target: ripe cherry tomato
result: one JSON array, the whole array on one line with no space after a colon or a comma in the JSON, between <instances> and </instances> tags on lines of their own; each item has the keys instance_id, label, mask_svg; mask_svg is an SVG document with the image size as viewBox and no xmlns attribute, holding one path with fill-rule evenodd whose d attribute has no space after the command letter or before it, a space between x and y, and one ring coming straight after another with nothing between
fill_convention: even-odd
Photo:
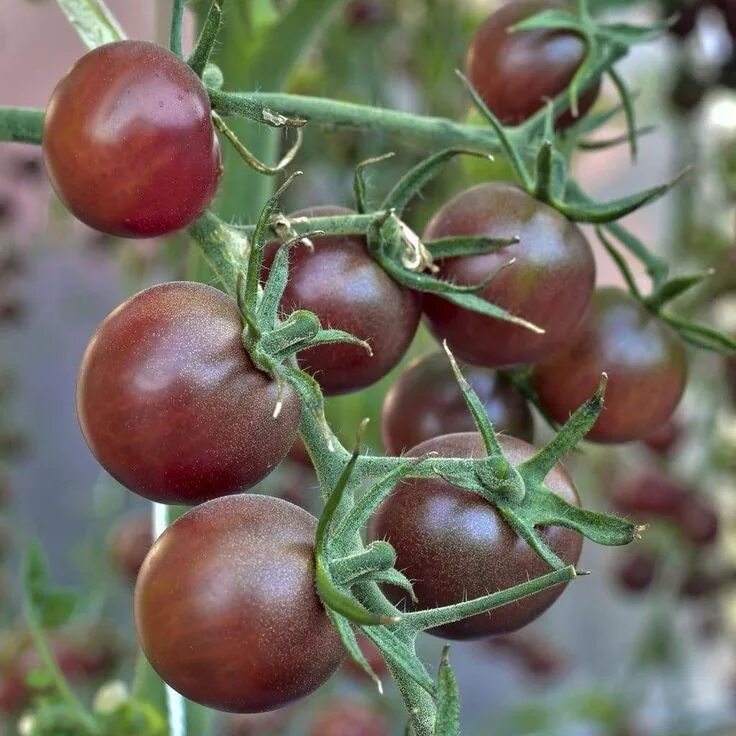
<instances>
[{"instance_id":1,"label":"ripe cherry tomato","mask_svg":"<svg viewBox=\"0 0 736 736\"><path fill-rule=\"evenodd\" d=\"M337 669L344 659L344 648L316 593L313 558L317 519L301 509L280 499L255 495L240 495L211 500L182 516L156 541L139 574L135 595L135 618L141 646L156 672L174 689L195 702L226 712L254 713L279 708L318 689Z\"/></svg>"},{"instance_id":2,"label":"ripe cherry tomato","mask_svg":"<svg viewBox=\"0 0 736 736\"><path fill-rule=\"evenodd\" d=\"M321 709L311 726L309 732L309 736L389 736L392 732L390 725L384 716L375 710L357 701L343 701L330 704Z\"/></svg>"},{"instance_id":3,"label":"ripe cherry tomato","mask_svg":"<svg viewBox=\"0 0 736 736\"><path fill-rule=\"evenodd\" d=\"M187 282L171 282L142 291L112 312L96 331L84 355L78 379L77 406L81 429L95 457L111 475L131 490L147 498L165 503L192 504L247 488L264 478L284 457L295 440L300 413L300 401L290 386L279 387L266 375L255 368L241 342L242 323L235 300L210 286ZM273 416L280 395L284 407L278 417Z\"/></svg>"},{"instance_id":4,"label":"ripe cherry tomato","mask_svg":"<svg viewBox=\"0 0 736 736\"><path fill-rule=\"evenodd\" d=\"M115 527L110 534L109 548L112 564L115 569L126 581L134 583L137 578L138 573L153 543L153 532L151 515L147 512L123 519Z\"/></svg>"},{"instance_id":5,"label":"ripe cherry tomato","mask_svg":"<svg viewBox=\"0 0 736 736\"><path fill-rule=\"evenodd\" d=\"M413 581L420 608L425 609L453 604L508 588L549 572L549 567L501 518L493 505L478 495L458 489L444 480L410 479L401 482L379 509L372 523L373 539L387 539L397 552L397 567ZM491 614L479 615L429 631L434 635L449 639L467 640L515 631L540 616L562 593L563 587L559 586L494 610ZM480 457L486 453L479 433L458 433L428 440L409 452L410 457L436 451L441 457ZM542 534L547 543L566 564L577 564L584 540L578 533L564 528L551 527L543 530ZM559 463L545 480L549 488L570 503L580 505L578 494L566 470ZM532 445L502 434L499 439L506 457L516 465L530 457L537 451Z\"/></svg>"},{"instance_id":6,"label":"ripe cherry tomato","mask_svg":"<svg viewBox=\"0 0 736 736\"><path fill-rule=\"evenodd\" d=\"M665 476L648 473L639 475L621 484L614 487L611 496L612 507L619 513L632 516L636 519L652 517L670 520L678 519L687 500L687 492L680 486Z\"/></svg>"},{"instance_id":7,"label":"ripe cherry tomato","mask_svg":"<svg viewBox=\"0 0 736 736\"><path fill-rule=\"evenodd\" d=\"M718 537L720 524L717 512L704 498L690 496L680 509L677 522L686 538L696 547L706 547L715 543Z\"/></svg>"},{"instance_id":8,"label":"ripe cherry tomato","mask_svg":"<svg viewBox=\"0 0 736 736\"><path fill-rule=\"evenodd\" d=\"M468 311L436 296L425 296L424 306L431 330L440 339L446 339L457 357L470 363L494 368L538 361L562 345L578 325L590 302L595 282L595 263L590 246L579 228L553 209L537 201L517 187L504 183L487 183L464 191L444 205L435 215L425 231L425 239L459 236L485 236L493 238L519 237L521 242L495 253L448 259L440 263L440 276L446 280L465 285L480 284L494 274L499 273L480 293L483 298L532 323L545 330L540 336L523 327ZM516 262L504 268L513 257Z\"/></svg>"},{"instance_id":9,"label":"ripe cherry tomato","mask_svg":"<svg viewBox=\"0 0 736 736\"><path fill-rule=\"evenodd\" d=\"M651 314L627 293L617 288L603 288L596 293L591 309L579 332L566 345L535 368L534 381L541 404L555 421L562 423L593 394L603 372L608 373L608 384L603 411L587 438L600 442L619 443L642 439L662 426L672 416L683 394L687 380L687 363L685 351L676 334L671 328Z\"/></svg>"},{"instance_id":10,"label":"ripe cherry tomato","mask_svg":"<svg viewBox=\"0 0 736 736\"><path fill-rule=\"evenodd\" d=\"M145 41L120 41L96 48L79 59L55 89L47 107L43 135L43 154L50 180L60 199L79 219L97 230L124 237L154 237L186 227L203 212L214 197L221 171L220 149L210 117L211 109L207 94L196 74L170 51Z\"/></svg>"},{"instance_id":11,"label":"ripe cherry tomato","mask_svg":"<svg viewBox=\"0 0 736 736\"><path fill-rule=\"evenodd\" d=\"M550 2L546 0L513 0L491 14L477 30L469 48L466 60L466 75L491 111L506 125L516 125L524 122L551 100L566 90L585 57L587 45L581 37L569 31L510 31L512 26L543 11L565 7L563 3ZM580 116L585 115L597 100L601 85L597 81L581 95L578 103ZM562 128L573 124L577 119L569 111L558 118L557 127Z\"/></svg>"},{"instance_id":12,"label":"ripe cherry tomato","mask_svg":"<svg viewBox=\"0 0 736 736\"><path fill-rule=\"evenodd\" d=\"M682 425L678 422L672 419L650 434L644 439L644 443L649 450L654 453L661 456L668 456L678 445L682 439L683 431Z\"/></svg>"},{"instance_id":13,"label":"ripe cherry tomato","mask_svg":"<svg viewBox=\"0 0 736 736\"><path fill-rule=\"evenodd\" d=\"M658 564L656 556L647 551L639 551L627 555L616 571L616 579L620 587L627 592L640 593L650 588L656 577Z\"/></svg>"},{"instance_id":14,"label":"ripe cherry tomato","mask_svg":"<svg viewBox=\"0 0 736 736\"><path fill-rule=\"evenodd\" d=\"M292 250L290 258L290 277L282 303L286 312L302 309L315 313L323 326L343 330L369 343L373 351L372 357L360 346L336 344L315 347L301 353L298 357L300 367L314 375L327 395L343 394L369 386L383 377L400 361L415 335L421 314L421 299L418 294L393 281L368 253L365 238L361 236L331 236L314 238L314 253L302 244ZM291 217L313 217L351 214L350 210L326 205L296 212ZM272 246L265 261L268 267L277 249Z\"/></svg>"},{"instance_id":15,"label":"ripe cherry tomato","mask_svg":"<svg viewBox=\"0 0 736 736\"><path fill-rule=\"evenodd\" d=\"M415 360L404 370L393 384L384 401L382 412L382 435L386 451L396 455L424 441L440 435L477 430L447 357L444 353L434 353ZM533 419L525 398L518 390L496 373L487 369L472 367L463 367L463 374L483 403L495 429L528 441L533 438Z\"/></svg>"},{"instance_id":16,"label":"ripe cherry tomato","mask_svg":"<svg viewBox=\"0 0 736 736\"><path fill-rule=\"evenodd\" d=\"M525 631L509 635L504 635L492 637L487 640L488 650L497 653L505 653L514 659L526 675L538 680L553 680L558 678L566 668L567 663L563 654L550 640L542 636L531 634Z\"/></svg>"}]
</instances>

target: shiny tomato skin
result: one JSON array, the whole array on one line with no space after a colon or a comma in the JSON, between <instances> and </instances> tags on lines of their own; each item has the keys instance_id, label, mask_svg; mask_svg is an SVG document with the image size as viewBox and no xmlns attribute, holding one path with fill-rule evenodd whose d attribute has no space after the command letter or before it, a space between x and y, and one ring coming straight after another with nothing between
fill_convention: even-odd
<instances>
[{"instance_id":1,"label":"shiny tomato skin","mask_svg":"<svg viewBox=\"0 0 736 736\"><path fill-rule=\"evenodd\" d=\"M550 572L549 567L499 516L492 504L476 494L460 490L443 480L412 479L403 481L382 504L372 522L371 534L374 539L387 539L397 552L397 568L412 580L421 609L450 605L510 587ZM427 633L448 639L467 640L508 633L520 629L541 615L561 594L564 588L559 586L483 614L431 630ZM407 455L417 456L436 451L441 457L482 457L486 453L479 433L458 433L429 440L412 449ZM566 564L576 564L580 556L583 540L578 532L551 526L541 532L549 545ZM559 463L547 477L546 485L571 504L580 505L578 494L566 470ZM537 452L535 447L515 438L502 435L498 438L506 456L514 465L523 462ZM400 591L393 599L402 601L404 596Z\"/></svg>"},{"instance_id":2,"label":"shiny tomato skin","mask_svg":"<svg viewBox=\"0 0 736 736\"><path fill-rule=\"evenodd\" d=\"M585 57L587 45L581 37L571 32L542 30L526 31L510 31L512 26L545 10L564 8L564 3L557 3L546 0L513 0L491 14L476 32L470 44L465 63L466 75L488 107L503 124L514 126L524 122L545 106L546 102L553 99L566 90ZM556 123L558 128L568 127L585 115L596 102L600 89L600 82L596 82L580 95L578 119L569 110L561 115Z\"/></svg>"},{"instance_id":3,"label":"shiny tomato skin","mask_svg":"<svg viewBox=\"0 0 736 736\"><path fill-rule=\"evenodd\" d=\"M542 406L556 422L562 423L593 394L603 372L609 374L603 412L586 439L603 443L620 443L643 439L670 419L682 398L687 383L687 360L685 351L675 332L667 325L650 313L627 293L617 288L604 288L597 291L589 313L579 331L567 345L534 368L534 383Z\"/></svg>"},{"instance_id":4,"label":"shiny tomato skin","mask_svg":"<svg viewBox=\"0 0 736 736\"><path fill-rule=\"evenodd\" d=\"M382 435L386 452L397 455L433 437L461 432L471 432L477 429L446 355L438 352L415 359L399 375L387 394L382 407ZM533 437L533 418L525 398L520 392L498 374L488 369L469 366L462 368L463 374L483 403L496 431L503 432L530 442Z\"/></svg>"},{"instance_id":5,"label":"shiny tomato skin","mask_svg":"<svg viewBox=\"0 0 736 736\"><path fill-rule=\"evenodd\" d=\"M164 503L193 504L248 488L266 476L285 456L296 438L301 406L296 393L287 385L282 390L283 409L276 419L273 415L280 394L276 382L255 368L241 342L242 323L235 300L210 286L188 282L170 282L142 291L114 310L99 327L86 350L79 373L77 392L77 414L87 443L100 464L122 484L143 497Z\"/></svg>"},{"instance_id":6,"label":"shiny tomato skin","mask_svg":"<svg viewBox=\"0 0 736 736\"><path fill-rule=\"evenodd\" d=\"M493 368L536 362L561 346L578 325L590 302L595 282L595 263L589 243L578 227L553 209L539 202L514 185L494 182L478 185L461 193L444 205L434 216L425 230L425 239L459 236L485 236L493 238L520 237L520 242L495 253L447 259L439 263L441 278L463 285L478 285L505 267L478 295L545 330L545 334L536 334L525 328L469 311L436 296L425 296L424 307L430 328L439 340L446 339L457 358L472 364ZM514 265L506 266L513 257Z\"/></svg>"},{"instance_id":7,"label":"shiny tomato skin","mask_svg":"<svg viewBox=\"0 0 736 736\"><path fill-rule=\"evenodd\" d=\"M253 713L274 710L315 691L338 669L344 658L344 648L318 597L314 577L314 543L317 519L287 501L253 494L218 498L196 507L180 518L156 541L139 574L135 595L135 617L140 643L152 666L165 682L190 700L224 712Z\"/></svg>"},{"instance_id":8,"label":"shiny tomato skin","mask_svg":"<svg viewBox=\"0 0 736 736\"><path fill-rule=\"evenodd\" d=\"M364 388L378 381L400 362L416 333L421 315L421 296L393 280L368 253L366 239L362 236L327 236L314 238L314 252L302 245L293 248L290 255L290 277L282 302L286 314L302 308L317 314L323 327L343 330L369 343L373 351L372 357L360 346L341 344L326 345L308 349L297 356L300 367L315 376L326 395L344 394ZM294 212L292 217L315 217L352 214L350 210L333 206L323 206ZM267 252L266 267L270 266L277 248L273 244Z\"/></svg>"},{"instance_id":9,"label":"shiny tomato skin","mask_svg":"<svg viewBox=\"0 0 736 736\"><path fill-rule=\"evenodd\" d=\"M103 45L85 54L59 82L50 99L44 120L43 153L48 175L58 196L74 215L93 228L112 235L135 238L160 236L187 226L203 212L214 197L221 171L220 147L211 121L210 103L204 87L191 69L168 50L149 42L126 40Z\"/></svg>"}]
</instances>

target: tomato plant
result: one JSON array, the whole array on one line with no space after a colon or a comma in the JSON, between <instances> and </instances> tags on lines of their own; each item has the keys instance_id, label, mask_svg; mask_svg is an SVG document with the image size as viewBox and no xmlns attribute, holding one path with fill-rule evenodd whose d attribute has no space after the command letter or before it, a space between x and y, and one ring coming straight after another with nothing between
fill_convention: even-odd
<instances>
[{"instance_id":1,"label":"tomato plant","mask_svg":"<svg viewBox=\"0 0 736 736\"><path fill-rule=\"evenodd\" d=\"M215 195L221 167L219 146L210 117L210 103L201 82L188 66L166 49L144 41L120 41L90 51L75 64L54 90L45 114L43 137L44 160L49 177L60 199L81 221L103 232L126 237L150 237L169 233L187 226L201 214Z\"/></svg>"},{"instance_id":2,"label":"tomato plant","mask_svg":"<svg viewBox=\"0 0 736 736\"><path fill-rule=\"evenodd\" d=\"M435 670L417 646L420 633L453 640L497 639L540 675L556 672L554 659L528 640L506 638L540 617L581 573L577 569L584 538L601 545L625 546L650 522L663 586L677 593L721 590L730 579L716 552L724 529L706 471L730 468L709 438L701 462L686 482L676 475L672 438L657 436L671 419L687 383L685 346L734 355L736 340L698 320L712 291L696 289L710 274L670 274L669 263L623 224L627 216L668 193L678 180L600 202L575 178L584 152L627 144L633 158L647 131L617 65L631 48L664 31L618 19L610 23L584 0L571 4L521 0L496 11L476 32L454 95L428 93L416 102L434 115L391 109L384 85L364 85L358 46L370 47L379 67L398 49L410 76L406 45L436 46L439 28L444 51L421 79L429 89L445 58L465 49L467 39L452 33L454 3L432 3L433 29L389 3L346 3L344 14L333 13L347 34L333 34L322 45L322 63L344 42L328 88L351 101L315 96L313 73L292 74L335 0L248 4L225 17L221 1L191 3L198 36L190 54L184 56L183 29L185 0L173 0L168 48L128 40L101 0L64 0L61 6L90 50L59 83L46 111L0 107L0 140L41 145L53 187L73 214L101 232L129 236L173 235L185 229L196 251L186 255L179 233L130 274L148 284L162 273L185 278L140 291L107 316L86 348L78 378L78 422L95 457L110 476L152 502L151 522L117 529L112 538L113 561L132 578L143 549L156 536L135 582L135 621L143 655L131 687L109 682L87 704L68 684L63 660L48 634L71 620L76 600L50 578L38 546L30 546L24 563L22 606L38 670L27 674L40 695L18 727L32 736L210 736L213 714L184 700L243 716L276 710L317 690L349 659L351 671L382 690L389 675L407 711L402 727L416 736L455 736L463 727L459 691L446 647ZM388 456L366 449L379 438L364 433L379 387L326 407L325 398L373 386L399 366L425 317L432 337L445 348L401 372L389 391L381 423ZM610 504L626 518L585 509L563 462L587 436L603 443L643 440L662 455L654 458L641 447L580 453L586 495L595 491L593 476L636 479L625 489L614 486ZM316 736L391 731L390 711L332 700L306 727ZM596 727L613 733L633 723L625 697L560 701L580 719L605 714ZM590 225L622 274L628 290L598 289L594 257L582 225ZM308 200L344 201L346 173L353 174L351 207L298 207L297 173L285 174L300 154L308 173ZM225 728L237 732L280 727L296 710L281 711L275 719L227 718ZM482 166L440 179L457 156L500 161L490 182ZM550 426L547 444L532 445L531 404ZM600 83L607 76L621 101L592 111ZM678 100L687 150L684 108L700 109L707 99L684 87ZM106 240L97 254L114 250L140 265L143 248ZM463 115L465 99L477 107L477 123L457 122L436 114L450 108ZM102 480L94 511L124 504ZM629 587L643 587L654 572L634 565L627 571ZM677 80L710 83L694 64L683 63ZM341 131L328 158L313 130ZM539 706L543 719L566 731L578 725ZM625 134L603 139L604 128L620 112ZM221 173L219 139L228 145L221 197L213 202ZM645 294L628 264L635 259L652 283ZM655 650L663 663L671 647L660 625ZM12 701L14 683L2 682L0 702ZM389 138L411 143L380 156ZM680 199L683 224L695 186ZM0 441L1 479L9 449ZM344 159L337 177L327 158ZM171 504L196 506L179 517ZM701 434L696 422L681 443ZM357 101L367 90L377 105ZM361 134L371 130L377 140L365 143Z\"/></svg>"},{"instance_id":3,"label":"tomato plant","mask_svg":"<svg viewBox=\"0 0 736 736\"><path fill-rule=\"evenodd\" d=\"M241 341L242 324L236 301L207 285L174 281L141 292L113 311L97 330L84 355L78 381L77 403L80 426L93 453L110 474L135 493L162 502L192 504L250 487L267 475L285 456L295 439L300 412L300 401L289 386L280 387L255 368ZM279 399L284 407L277 418L273 418Z\"/></svg>"},{"instance_id":4,"label":"tomato plant","mask_svg":"<svg viewBox=\"0 0 736 736\"><path fill-rule=\"evenodd\" d=\"M373 538L389 540L396 549L398 566L412 579L419 606L426 608L448 605L493 590L501 590L542 574L546 564L505 522L494 507L481 497L463 492L441 479L403 482L379 509L372 526ZM491 615L483 614L429 631L444 638L464 640L511 632L539 617L561 594L562 588L558 587L500 608ZM433 451L448 457L474 457L485 451L478 433L460 433L431 439L412 449L408 454L416 457ZM541 531L546 543L568 564L575 565L582 551L582 538L576 532L562 528L551 528ZM571 504L579 505L578 493L565 469L558 464L546 480L550 488ZM534 455L535 447L513 437L500 436L499 440L506 456L516 464Z\"/></svg>"},{"instance_id":5,"label":"tomato plant","mask_svg":"<svg viewBox=\"0 0 736 736\"><path fill-rule=\"evenodd\" d=\"M468 51L465 67L467 75L489 108L503 124L516 125L525 121L542 108L548 101L565 92L584 59L586 42L578 35L565 31L537 30L513 30L513 26L545 10L565 7L564 3L557 3L546 0L515 0L494 11L476 31ZM562 128L572 125L578 117L585 115L596 102L601 84L596 80L581 97L577 116L568 111L558 118L557 125Z\"/></svg>"},{"instance_id":6,"label":"tomato plant","mask_svg":"<svg viewBox=\"0 0 736 736\"><path fill-rule=\"evenodd\" d=\"M475 430L475 425L445 355L434 353L413 361L398 377L386 395L382 410L382 435L386 452L399 454L429 439L443 435ZM530 442L533 434L533 419L525 398L522 394L500 375L489 370L470 366L464 369L464 375L483 403L489 418L496 430Z\"/></svg>"},{"instance_id":7,"label":"tomato plant","mask_svg":"<svg viewBox=\"0 0 736 736\"><path fill-rule=\"evenodd\" d=\"M424 232L425 239L462 236L519 237L519 243L493 253L444 260L439 264L443 278L465 285L477 285L491 279L480 293L483 299L498 305L544 330L544 334L536 334L522 326L474 313L434 296L425 297L424 308L432 332L440 339L446 339L455 354L468 363L494 368L536 362L560 347L574 330L585 313L592 295L595 278L595 265L589 244L578 227L551 208L537 201L515 186L496 182L479 185L459 194L436 213Z\"/></svg>"},{"instance_id":8,"label":"tomato plant","mask_svg":"<svg viewBox=\"0 0 736 736\"><path fill-rule=\"evenodd\" d=\"M579 333L557 352L535 367L534 382L542 406L557 422L563 422L579 404L579 400L595 385L601 373L606 372L609 377L606 405L599 420L589 435L590 440L619 443L645 438L669 420L681 400L687 382L687 362L685 350L674 331L624 292L614 288L597 290L592 307Z\"/></svg>"},{"instance_id":9,"label":"tomato plant","mask_svg":"<svg viewBox=\"0 0 736 736\"><path fill-rule=\"evenodd\" d=\"M315 690L337 670L344 657L344 648L315 591L313 551L317 521L310 514L282 500L255 495L241 495L211 500L184 515L157 540L139 574L135 595L136 624L144 652L163 679L191 700L224 711L249 713L276 709Z\"/></svg>"}]
</instances>

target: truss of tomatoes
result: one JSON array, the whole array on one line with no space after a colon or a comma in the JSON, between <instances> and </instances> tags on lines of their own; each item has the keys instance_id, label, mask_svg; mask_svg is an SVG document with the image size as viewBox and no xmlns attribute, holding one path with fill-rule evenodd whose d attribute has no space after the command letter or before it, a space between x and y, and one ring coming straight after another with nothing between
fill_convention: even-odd
<instances>
[{"instance_id":1,"label":"truss of tomatoes","mask_svg":"<svg viewBox=\"0 0 736 736\"><path fill-rule=\"evenodd\" d=\"M259 370L244 347L242 315L234 298L203 284L173 281L140 292L113 311L99 327L82 358L77 391L78 416L86 442L103 467L131 491L159 503L194 505L156 541L137 575L135 616L141 644L153 667L168 684L191 700L226 711L248 713L276 709L315 690L338 669L346 653L314 587L314 542L317 519L285 500L243 493L264 478L285 458L297 439L302 404L296 392ZM314 376L327 395L356 391L376 382L399 364L424 317L431 332L467 365L467 376L500 431L503 450L515 464L534 454L532 418L525 398L497 370L534 364L534 384L542 408L560 424L593 393L603 371L610 377L607 404L589 438L602 442L628 442L649 436L669 420L686 386L685 352L674 332L621 290L595 290L595 263L589 242L576 224L511 184L487 183L460 193L437 212L425 230L426 239L466 236L519 237L511 266L504 252L443 259L438 265L444 279L465 286L488 281L481 297L542 328L540 332L471 312L434 295L421 295L392 280L372 257L363 235L315 237L313 249L295 247L282 310L310 310L324 326L347 331L371 345L372 355L353 344L320 345L298 355L299 366ZM57 195L77 217L97 230L126 237L160 236L190 225L211 204L222 169L207 94L196 75L173 54L148 42L124 41L97 48L80 59L56 87L46 112L42 151ZM515 584L545 572L545 564L503 521L489 502L436 479L405 482L383 504L370 527L373 537L390 540L398 554L397 567L416 580L417 608L445 605ZM467 56L467 75L491 110L507 125L520 124L566 88L585 56L584 42L569 32L529 31L511 34L508 27L551 5L537 0L520 0L493 14L478 31ZM382 412L386 449L411 456L434 451L446 457L475 457L484 450L445 357L431 355L406 368L389 393ZM560 587L429 633L449 639L470 639L515 631L539 616L562 593ZM567 565L577 563L583 537L567 528L544 529L546 542ZM570 503L579 504L578 491L559 464L550 475L549 487ZM596 84L583 97L577 114L585 114L598 96ZM336 208L316 208L296 215L336 214ZM557 119L558 128L575 122L570 110Z\"/></svg>"}]
</instances>

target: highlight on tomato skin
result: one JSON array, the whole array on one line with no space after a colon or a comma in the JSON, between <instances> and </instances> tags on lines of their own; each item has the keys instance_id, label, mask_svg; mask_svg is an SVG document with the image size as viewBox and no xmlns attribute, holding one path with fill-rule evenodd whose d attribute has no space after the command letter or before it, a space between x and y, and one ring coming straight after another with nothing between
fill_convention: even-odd
<instances>
[{"instance_id":1,"label":"highlight on tomato skin","mask_svg":"<svg viewBox=\"0 0 736 736\"><path fill-rule=\"evenodd\" d=\"M493 12L476 31L468 49L465 65L466 75L490 110L505 125L513 126L523 123L546 105L548 101L565 92L585 57L587 43L575 33L568 31L535 30L531 31L510 31L514 25L545 10L565 8L567 3L548 0L512 0ZM567 128L588 112L597 101L600 90L600 80L582 92L579 100L577 118L570 109L561 114L556 122L557 129Z\"/></svg>"},{"instance_id":2,"label":"highlight on tomato skin","mask_svg":"<svg viewBox=\"0 0 736 736\"><path fill-rule=\"evenodd\" d=\"M198 76L182 61L166 49L150 42L126 40L103 45L82 56L59 82L48 103L44 121L43 144L44 162L53 188L66 207L85 224L104 233L129 238L146 238L164 235L185 228L202 214L216 194L222 168L219 143L211 120L210 100Z\"/></svg>"},{"instance_id":3,"label":"highlight on tomato skin","mask_svg":"<svg viewBox=\"0 0 736 736\"><path fill-rule=\"evenodd\" d=\"M314 250L301 243L290 252L290 276L282 301L285 314L303 308L316 314L324 328L339 329L369 343L372 354L360 346L345 344L331 344L312 347L298 354L299 367L316 377L325 395L339 395L363 389L377 382L400 362L417 332L421 315L422 295L395 282L369 254L365 236L320 236L312 239ZM320 206L294 212L290 218L355 214L351 210L334 206ZM269 268L276 252L274 243L268 248L264 262L264 274Z\"/></svg>"},{"instance_id":4,"label":"highlight on tomato skin","mask_svg":"<svg viewBox=\"0 0 736 736\"><path fill-rule=\"evenodd\" d=\"M457 359L473 365L495 368L538 362L562 346L576 329L587 310L594 290L596 268L592 250L580 228L555 210L533 198L515 185L502 181L477 185L458 194L437 211L425 229L424 239L465 236L485 236L491 238L520 238L518 243L493 253L447 259L438 262L440 278L462 285L479 285L493 278L477 295L544 330L544 334L538 334L525 327L469 311L434 295L424 295L424 310L429 328L439 341L446 340ZM594 386L580 404L592 395Z\"/></svg>"},{"instance_id":5,"label":"highlight on tomato skin","mask_svg":"<svg viewBox=\"0 0 736 736\"><path fill-rule=\"evenodd\" d=\"M255 367L241 341L242 323L236 300L212 287L192 282L169 282L140 292L113 311L94 334L84 355L78 376L77 411L83 435L99 463L126 488L148 499L164 503L190 505L249 488L269 474L287 454L295 439L302 405L292 386L281 386ZM283 407L277 418L273 416L279 399Z\"/></svg>"},{"instance_id":6,"label":"highlight on tomato skin","mask_svg":"<svg viewBox=\"0 0 736 736\"><path fill-rule=\"evenodd\" d=\"M256 713L278 709L315 691L337 671L346 656L343 644L316 593L314 574L314 544L317 520L307 512L281 499L250 494L218 498L195 507L171 525L155 543L140 572L135 591L135 619L140 643L151 665L166 683L190 700L223 712Z\"/></svg>"},{"instance_id":7,"label":"highlight on tomato skin","mask_svg":"<svg viewBox=\"0 0 736 736\"><path fill-rule=\"evenodd\" d=\"M445 352L435 352L415 359L404 368L388 391L382 405L381 422L382 437L387 453L397 455L431 438L460 432L475 431L476 427ZM506 433L528 442L532 441L534 428L532 415L525 397L509 382L499 374L487 369L464 365L461 372L482 401L495 430L500 433Z\"/></svg>"},{"instance_id":8,"label":"highlight on tomato skin","mask_svg":"<svg viewBox=\"0 0 736 736\"><path fill-rule=\"evenodd\" d=\"M559 350L534 367L534 384L541 405L555 421L562 424L593 392L602 373L609 375L603 412L586 439L603 443L622 443L644 439L671 418L680 402L687 384L688 366L686 351L676 333L627 293L614 287L605 287L596 292L591 308L578 332Z\"/></svg>"},{"instance_id":9,"label":"highlight on tomato skin","mask_svg":"<svg viewBox=\"0 0 736 736\"><path fill-rule=\"evenodd\" d=\"M544 574L550 568L502 519L493 505L479 495L460 490L441 479L409 479L401 482L379 508L371 522L370 533L372 539L384 539L393 545L397 554L397 565L412 581L420 610L449 605L508 588ZM441 638L464 641L513 632L535 620L559 598L566 586L558 586L494 610L492 615L478 615L426 632ZM479 433L458 433L431 439L412 449L407 455L417 457L434 451L443 457L481 457L487 454ZM541 534L548 545L568 565L576 565L582 552L583 538L577 532L560 527L544 528ZM578 492L566 470L558 463L544 482L549 488L569 503L580 506ZM533 445L502 434L498 439L505 457L515 466L537 452ZM387 587L386 591L395 601L413 609L404 592Z\"/></svg>"}]
</instances>

